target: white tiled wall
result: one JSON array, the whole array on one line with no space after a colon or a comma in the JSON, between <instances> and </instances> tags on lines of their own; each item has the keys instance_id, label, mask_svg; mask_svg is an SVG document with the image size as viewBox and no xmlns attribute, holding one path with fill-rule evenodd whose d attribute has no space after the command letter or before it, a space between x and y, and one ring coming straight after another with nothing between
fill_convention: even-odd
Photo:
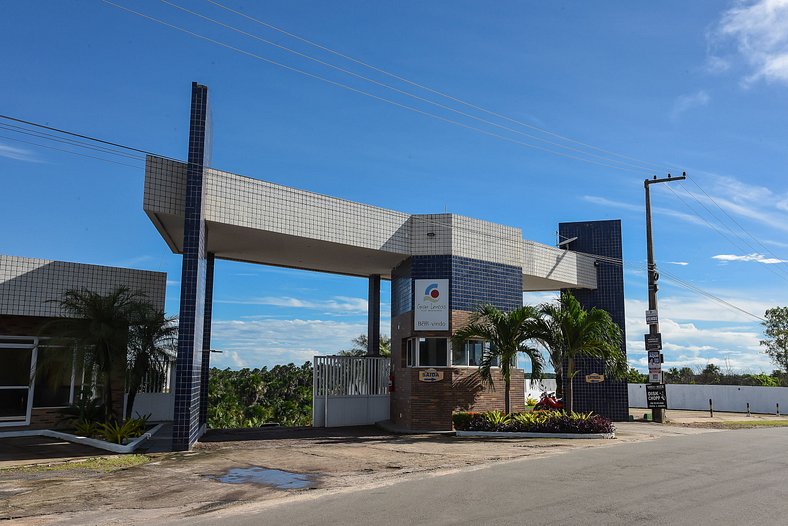
<instances>
[{"instance_id":1,"label":"white tiled wall","mask_svg":"<svg viewBox=\"0 0 788 526\"><path fill-rule=\"evenodd\" d=\"M58 303L65 291L73 289L86 289L98 293L108 293L120 286L125 286L132 290L139 290L145 294L148 301L156 308L163 309L166 289L166 273L76 263L0 255L0 315L14 315L48 317L60 317L65 316Z\"/></svg>"},{"instance_id":2,"label":"white tiled wall","mask_svg":"<svg viewBox=\"0 0 788 526\"><path fill-rule=\"evenodd\" d=\"M515 266L522 266L524 274L592 288L596 287L596 272L593 258L523 239L521 229L452 214L426 214L412 215L322 195L216 170L208 169L205 180L205 217L207 221L250 228L347 245L410 255L454 255ZM184 216L185 164L148 156L146 167L144 208L148 213Z\"/></svg>"}]
</instances>

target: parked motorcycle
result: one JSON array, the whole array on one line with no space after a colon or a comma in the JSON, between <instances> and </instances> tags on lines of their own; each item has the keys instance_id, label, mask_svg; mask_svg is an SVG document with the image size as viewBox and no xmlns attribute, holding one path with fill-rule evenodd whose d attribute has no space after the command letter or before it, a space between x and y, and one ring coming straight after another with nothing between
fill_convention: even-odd
<instances>
[{"instance_id":1,"label":"parked motorcycle","mask_svg":"<svg viewBox=\"0 0 788 526\"><path fill-rule=\"evenodd\" d=\"M534 406L533 410L536 411L544 410L553 411L559 411L564 409L564 405L562 399L556 397L556 392L543 392L538 403Z\"/></svg>"}]
</instances>

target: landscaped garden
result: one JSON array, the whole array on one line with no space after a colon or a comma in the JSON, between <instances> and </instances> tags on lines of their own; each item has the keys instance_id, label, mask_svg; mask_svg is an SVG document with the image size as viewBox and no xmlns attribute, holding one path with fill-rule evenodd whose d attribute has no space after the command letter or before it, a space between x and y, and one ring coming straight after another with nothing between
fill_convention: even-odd
<instances>
[{"instance_id":1,"label":"landscaped garden","mask_svg":"<svg viewBox=\"0 0 788 526\"><path fill-rule=\"evenodd\" d=\"M616 429L610 420L592 413L584 413L556 411L537 411L506 414L499 411L491 411L482 413L466 412L454 413L453 418L454 429L458 431L536 433L581 434L612 434Z\"/></svg>"}]
</instances>

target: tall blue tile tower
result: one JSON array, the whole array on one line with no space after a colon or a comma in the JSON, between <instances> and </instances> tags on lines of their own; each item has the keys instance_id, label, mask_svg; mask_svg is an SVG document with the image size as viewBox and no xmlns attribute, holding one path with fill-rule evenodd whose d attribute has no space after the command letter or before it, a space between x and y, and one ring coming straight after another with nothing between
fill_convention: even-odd
<instances>
[{"instance_id":1,"label":"tall blue tile tower","mask_svg":"<svg viewBox=\"0 0 788 526\"><path fill-rule=\"evenodd\" d=\"M173 435L173 451L188 450L204 431L204 411L201 419L201 403L207 404L207 375L210 340L210 306L206 307L206 299L210 299L211 292L206 285L212 285L213 259L206 251L206 230L203 198L204 190L203 179L205 167L209 159L208 143L209 130L208 88L193 82L192 90L186 188L178 344L175 385Z\"/></svg>"},{"instance_id":2,"label":"tall blue tile tower","mask_svg":"<svg viewBox=\"0 0 788 526\"><path fill-rule=\"evenodd\" d=\"M578 238L567 245L570 250L601 256L597 263L597 288L593 290L585 289L570 289L585 309L596 307L607 311L620 327L623 335L621 350L626 354L624 291L622 256L622 233L620 220L597 221L559 223L559 235L562 240ZM592 411L617 421L625 421L629 418L627 381L623 380L614 380L607 378L602 383L586 383L585 378L587 374L604 372L601 362L595 359L581 358L576 361L577 373L573 381L575 410L584 412Z\"/></svg>"}]
</instances>

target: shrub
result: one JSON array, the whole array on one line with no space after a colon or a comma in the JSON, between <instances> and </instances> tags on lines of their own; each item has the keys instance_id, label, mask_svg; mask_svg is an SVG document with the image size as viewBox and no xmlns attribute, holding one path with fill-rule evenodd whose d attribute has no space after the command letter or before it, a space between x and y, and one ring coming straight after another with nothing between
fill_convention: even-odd
<instances>
[{"instance_id":1,"label":"shrub","mask_svg":"<svg viewBox=\"0 0 788 526\"><path fill-rule=\"evenodd\" d=\"M612 433L615 428L610 420L592 413L568 413L561 411L549 411L514 413L510 415L504 415L497 411L485 413L454 413L453 418L455 430L472 431L536 432L553 433L576 433L580 434L599 433Z\"/></svg>"},{"instance_id":2,"label":"shrub","mask_svg":"<svg viewBox=\"0 0 788 526\"><path fill-rule=\"evenodd\" d=\"M128 419L122 424L115 421L98 424L98 434L105 440L113 443L122 444L129 439L139 437L144 432L147 425L147 417L135 419Z\"/></svg>"},{"instance_id":3,"label":"shrub","mask_svg":"<svg viewBox=\"0 0 788 526\"><path fill-rule=\"evenodd\" d=\"M528 396L526 400L526 405L529 406L533 407L534 406L538 403L538 400L536 398L529 396Z\"/></svg>"},{"instance_id":4,"label":"shrub","mask_svg":"<svg viewBox=\"0 0 788 526\"><path fill-rule=\"evenodd\" d=\"M96 422L87 420L79 420L74 426L74 433L77 435L87 437L93 437L98 435L98 426Z\"/></svg>"}]
</instances>

